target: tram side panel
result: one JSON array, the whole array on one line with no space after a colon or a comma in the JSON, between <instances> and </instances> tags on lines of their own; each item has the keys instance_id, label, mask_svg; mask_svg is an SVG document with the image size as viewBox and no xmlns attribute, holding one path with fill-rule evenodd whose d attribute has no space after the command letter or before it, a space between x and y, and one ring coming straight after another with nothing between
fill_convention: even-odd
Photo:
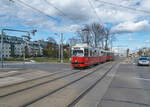
<instances>
[{"instance_id":1,"label":"tram side panel","mask_svg":"<svg viewBox=\"0 0 150 107\"><path fill-rule=\"evenodd\" d=\"M111 57L112 56L106 56L106 61L110 61Z\"/></svg>"},{"instance_id":2,"label":"tram side panel","mask_svg":"<svg viewBox=\"0 0 150 107\"><path fill-rule=\"evenodd\" d=\"M111 61L115 60L115 56L113 54L111 57Z\"/></svg>"},{"instance_id":3,"label":"tram side panel","mask_svg":"<svg viewBox=\"0 0 150 107\"><path fill-rule=\"evenodd\" d=\"M85 62L85 58L83 57L72 57L72 66L75 67L85 67L85 63L83 62Z\"/></svg>"}]
</instances>

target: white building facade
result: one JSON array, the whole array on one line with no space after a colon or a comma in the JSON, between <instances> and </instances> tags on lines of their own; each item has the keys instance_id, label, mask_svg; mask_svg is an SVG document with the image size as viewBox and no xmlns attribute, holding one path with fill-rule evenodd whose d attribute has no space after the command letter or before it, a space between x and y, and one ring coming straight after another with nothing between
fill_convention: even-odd
<instances>
[{"instance_id":1,"label":"white building facade","mask_svg":"<svg viewBox=\"0 0 150 107\"><path fill-rule=\"evenodd\" d=\"M33 56L42 56L43 54L43 49L40 44L39 41L31 41L33 42L29 41L23 40L24 39L19 37L13 36L4 35L3 38L3 56L4 58L19 57L23 57L24 55ZM1 50L1 34L0 37L0 56L2 51Z\"/></svg>"},{"instance_id":2,"label":"white building facade","mask_svg":"<svg viewBox=\"0 0 150 107\"><path fill-rule=\"evenodd\" d=\"M23 56L24 45L25 43L22 38L14 36L12 36L4 35L3 38L3 56L4 58L8 58L18 56ZM1 48L1 34L0 36L0 50ZM0 55L2 51L1 49L0 53Z\"/></svg>"},{"instance_id":3,"label":"white building facade","mask_svg":"<svg viewBox=\"0 0 150 107\"><path fill-rule=\"evenodd\" d=\"M20 57L24 55L25 49L25 44L23 43L19 44L15 44L14 47L14 52L15 56L20 56Z\"/></svg>"},{"instance_id":4,"label":"white building facade","mask_svg":"<svg viewBox=\"0 0 150 107\"><path fill-rule=\"evenodd\" d=\"M3 46L3 52L1 49L0 53L0 57L2 52L3 53L3 57L6 58L10 58L10 53L11 49L10 48L10 44L8 43L4 43ZM1 48L1 43L0 45L0 50Z\"/></svg>"}]
</instances>

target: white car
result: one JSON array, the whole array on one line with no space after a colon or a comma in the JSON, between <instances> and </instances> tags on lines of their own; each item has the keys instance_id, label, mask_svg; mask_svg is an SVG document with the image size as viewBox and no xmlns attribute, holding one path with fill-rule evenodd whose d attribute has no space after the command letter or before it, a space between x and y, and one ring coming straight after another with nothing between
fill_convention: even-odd
<instances>
[{"instance_id":1,"label":"white car","mask_svg":"<svg viewBox=\"0 0 150 107\"><path fill-rule=\"evenodd\" d=\"M145 57L140 57L138 60L138 65L148 65L149 67L150 63L150 59Z\"/></svg>"}]
</instances>

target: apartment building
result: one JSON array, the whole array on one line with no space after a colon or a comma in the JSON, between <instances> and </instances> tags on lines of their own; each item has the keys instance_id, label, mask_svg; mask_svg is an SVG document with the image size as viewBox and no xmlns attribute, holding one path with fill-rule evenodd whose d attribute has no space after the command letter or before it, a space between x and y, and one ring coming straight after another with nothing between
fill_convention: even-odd
<instances>
[{"instance_id":1,"label":"apartment building","mask_svg":"<svg viewBox=\"0 0 150 107\"><path fill-rule=\"evenodd\" d=\"M10 44L8 43L4 43L3 46L3 52L4 58L9 58L10 56ZM1 49L1 45L0 43L0 47ZM1 53L0 51L0 55L1 57Z\"/></svg>"},{"instance_id":2,"label":"apartment building","mask_svg":"<svg viewBox=\"0 0 150 107\"><path fill-rule=\"evenodd\" d=\"M40 43L38 42L40 41L27 41L22 39L24 38L13 36L4 35L3 38L3 54L4 58L17 57L21 57L25 54L29 56L36 56L40 55L41 57L43 54L43 49ZM1 47L1 34L0 36L0 49ZM1 52L0 50L0 54L1 56Z\"/></svg>"},{"instance_id":3,"label":"apartment building","mask_svg":"<svg viewBox=\"0 0 150 107\"><path fill-rule=\"evenodd\" d=\"M3 38L3 54L4 58L8 58L16 56L21 56L24 54L22 53L25 45L25 43L23 39L19 37L13 36L4 35ZM1 34L0 36L0 44L1 42ZM1 43L0 46L1 48Z\"/></svg>"},{"instance_id":4,"label":"apartment building","mask_svg":"<svg viewBox=\"0 0 150 107\"><path fill-rule=\"evenodd\" d=\"M30 44L31 51L30 49L31 53L31 56L42 56L43 54L43 49L39 41L31 41Z\"/></svg>"}]
</instances>

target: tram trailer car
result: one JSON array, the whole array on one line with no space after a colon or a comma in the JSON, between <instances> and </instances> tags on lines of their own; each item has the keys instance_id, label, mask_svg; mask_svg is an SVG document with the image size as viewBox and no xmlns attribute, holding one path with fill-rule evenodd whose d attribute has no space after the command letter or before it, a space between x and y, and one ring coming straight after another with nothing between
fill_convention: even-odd
<instances>
[{"instance_id":1,"label":"tram trailer car","mask_svg":"<svg viewBox=\"0 0 150 107\"><path fill-rule=\"evenodd\" d=\"M106 57L106 61L113 61L114 59L114 53L110 51L104 51L104 53Z\"/></svg>"},{"instance_id":2,"label":"tram trailer car","mask_svg":"<svg viewBox=\"0 0 150 107\"><path fill-rule=\"evenodd\" d=\"M94 65L101 63L104 63L105 62L113 59L113 56L111 56L112 54L110 56L106 56L108 52L106 52L106 51L95 48L92 47L86 44L76 44L76 45L72 47L72 57L71 59L72 67L80 67L78 68L86 67Z\"/></svg>"}]
</instances>

